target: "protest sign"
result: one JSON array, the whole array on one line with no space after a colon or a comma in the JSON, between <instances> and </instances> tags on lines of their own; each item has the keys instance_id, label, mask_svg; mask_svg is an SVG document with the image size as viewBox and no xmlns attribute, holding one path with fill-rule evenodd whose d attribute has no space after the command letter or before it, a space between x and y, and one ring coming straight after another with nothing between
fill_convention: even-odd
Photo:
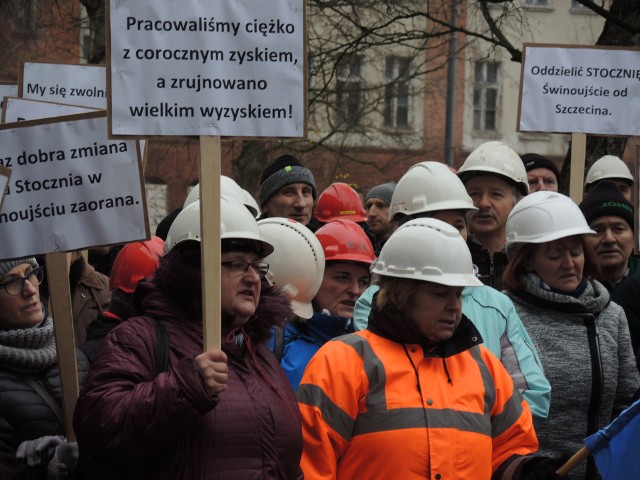
<instances>
[{"instance_id":1,"label":"protest sign","mask_svg":"<svg viewBox=\"0 0 640 480\"><path fill-rule=\"evenodd\" d=\"M0 125L0 165L12 169L12 175L0 220L0 258L11 258L121 243L149 238L144 190L137 146L135 141L110 141L107 137L106 110L97 112L59 118L12 123Z\"/></svg>"},{"instance_id":2,"label":"protest sign","mask_svg":"<svg viewBox=\"0 0 640 480\"><path fill-rule=\"evenodd\" d=\"M524 44L520 96L518 114L518 131L583 133L587 134L640 136L640 49L607 47L561 46Z\"/></svg>"},{"instance_id":3,"label":"protest sign","mask_svg":"<svg viewBox=\"0 0 640 480\"><path fill-rule=\"evenodd\" d=\"M96 109L85 107L28 99L13 97L6 97L3 105L2 114L2 123L7 123L30 120L65 116L95 111Z\"/></svg>"},{"instance_id":4,"label":"protest sign","mask_svg":"<svg viewBox=\"0 0 640 480\"><path fill-rule=\"evenodd\" d=\"M19 96L24 98L76 105L100 109L106 109L106 69L104 65L86 65L24 62L19 81Z\"/></svg>"},{"instance_id":5,"label":"protest sign","mask_svg":"<svg viewBox=\"0 0 640 480\"><path fill-rule=\"evenodd\" d=\"M8 184L10 180L11 173L11 169L4 167L0 167L0 212L2 211L2 207L4 198Z\"/></svg>"},{"instance_id":6,"label":"protest sign","mask_svg":"<svg viewBox=\"0 0 640 480\"><path fill-rule=\"evenodd\" d=\"M586 145L586 134L611 135L640 135L640 49L592 46L525 44L523 48L517 127L517 131L572 133L571 156L570 196L578 204L582 198Z\"/></svg>"},{"instance_id":7,"label":"protest sign","mask_svg":"<svg viewBox=\"0 0 640 480\"><path fill-rule=\"evenodd\" d=\"M269 2L268 9L260 0L192 0L181 2L166 0L150 2L134 0L111 0L108 5L108 75L110 83L108 105L112 136L208 135L257 137L263 136L301 137L306 135L306 98L304 4L303 0Z\"/></svg>"},{"instance_id":8,"label":"protest sign","mask_svg":"<svg viewBox=\"0 0 640 480\"><path fill-rule=\"evenodd\" d=\"M4 82L0 81L0 97L9 96L16 96L18 93L18 86L16 83L12 82Z\"/></svg>"},{"instance_id":9,"label":"protest sign","mask_svg":"<svg viewBox=\"0 0 640 480\"><path fill-rule=\"evenodd\" d=\"M0 103L3 103L3 97L14 96L18 95L18 87L16 83L4 82L0 81Z\"/></svg>"}]
</instances>

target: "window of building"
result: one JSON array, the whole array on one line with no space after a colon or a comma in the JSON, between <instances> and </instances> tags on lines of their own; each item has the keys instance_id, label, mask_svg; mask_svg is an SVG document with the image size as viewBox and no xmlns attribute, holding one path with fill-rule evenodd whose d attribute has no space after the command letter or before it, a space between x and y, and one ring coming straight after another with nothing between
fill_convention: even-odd
<instances>
[{"instance_id":1,"label":"window of building","mask_svg":"<svg viewBox=\"0 0 640 480\"><path fill-rule=\"evenodd\" d=\"M583 13L595 13L589 8L580 3L575 0L571 0L571 11Z\"/></svg>"},{"instance_id":2,"label":"window of building","mask_svg":"<svg viewBox=\"0 0 640 480\"><path fill-rule=\"evenodd\" d=\"M359 55L351 55L340 60L336 66L337 79L336 92L336 105L337 121L353 124L357 124L361 109L363 81L362 72L363 56Z\"/></svg>"},{"instance_id":3,"label":"window of building","mask_svg":"<svg viewBox=\"0 0 640 480\"><path fill-rule=\"evenodd\" d=\"M35 0L14 0L12 3L12 22L14 33L29 33L34 29L35 9Z\"/></svg>"},{"instance_id":4,"label":"window of building","mask_svg":"<svg viewBox=\"0 0 640 480\"><path fill-rule=\"evenodd\" d=\"M386 58L386 77L387 83L385 87L384 110L384 123L385 127L405 128L409 127L410 84L409 80L411 59L407 57L390 56Z\"/></svg>"},{"instance_id":5,"label":"window of building","mask_svg":"<svg viewBox=\"0 0 640 480\"><path fill-rule=\"evenodd\" d=\"M497 131L497 112L499 81L498 77L499 67L499 63L483 61L477 61L474 66L473 113L473 126L474 130L485 131Z\"/></svg>"},{"instance_id":6,"label":"window of building","mask_svg":"<svg viewBox=\"0 0 640 480\"><path fill-rule=\"evenodd\" d=\"M527 6L536 7L550 7L550 0L524 0L524 4Z\"/></svg>"},{"instance_id":7,"label":"window of building","mask_svg":"<svg viewBox=\"0 0 640 480\"><path fill-rule=\"evenodd\" d=\"M146 197L147 203L147 211L149 220L150 232L155 232L157 226L160 222L167 214L167 185L158 180L148 179L145 182Z\"/></svg>"}]
</instances>

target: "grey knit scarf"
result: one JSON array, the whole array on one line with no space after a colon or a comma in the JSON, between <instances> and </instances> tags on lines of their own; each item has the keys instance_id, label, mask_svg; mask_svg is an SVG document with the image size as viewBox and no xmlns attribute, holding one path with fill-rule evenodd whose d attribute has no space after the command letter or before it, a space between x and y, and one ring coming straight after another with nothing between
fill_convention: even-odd
<instances>
[{"instance_id":1,"label":"grey knit scarf","mask_svg":"<svg viewBox=\"0 0 640 480\"><path fill-rule=\"evenodd\" d=\"M56 347L53 328L53 322L51 318L47 319L35 327L22 329L6 330L0 330L0 367L18 373L35 373L53 365L57 362Z\"/></svg>"}]
</instances>

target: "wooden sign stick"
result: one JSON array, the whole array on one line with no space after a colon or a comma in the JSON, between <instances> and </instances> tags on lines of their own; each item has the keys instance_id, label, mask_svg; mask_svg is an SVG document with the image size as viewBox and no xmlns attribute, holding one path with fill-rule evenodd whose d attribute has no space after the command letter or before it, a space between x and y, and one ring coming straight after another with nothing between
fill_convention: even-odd
<instances>
[{"instance_id":1,"label":"wooden sign stick","mask_svg":"<svg viewBox=\"0 0 640 480\"><path fill-rule=\"evenodd\" d=\"M579 205L582 200L584 181L584 177L586 150L586 134L582 133L572 133L571 154L570 192L570 196L575 203Z\"/></svg>"},{"instance_id":2,"label":"wooden sign stick","mask_svg":"<svg viewBox=\"0 0 640 480\"><path fill-rule=\"evenodd\" d=\"M554 472L558 475L568 475L570 471L571 471L583 462L590 454L590 453L586 446L584 446L572 456L569 460Z\"/></svg>"},{"instance_id":3,"label":"wooden sign stick","mask_svg":"<svg viewBox=\"0 0 640 480\"><path fill-rule=\"evenodd\" d=\"M201 255L203 319L203 332L204 350L221 347L221 300L220 287L221 265L220 215L221 147L220 136L200 136L199 176L201 228Z\"/></svg>"},{"instance_id":4,"label":"wooden sign stick","mask_svg":"<svg viewBox=\"0 0 640 480\"><path fill-rule=\"evenodd\" d=\"M66 252L58 252L45 255L45 259L49 288L56 343L61 386L63 410L67 442L75 442L76 438L73 428L73 413L79 393L74 330L69 281L69 264Z\"/></svg>"}]
</instances>

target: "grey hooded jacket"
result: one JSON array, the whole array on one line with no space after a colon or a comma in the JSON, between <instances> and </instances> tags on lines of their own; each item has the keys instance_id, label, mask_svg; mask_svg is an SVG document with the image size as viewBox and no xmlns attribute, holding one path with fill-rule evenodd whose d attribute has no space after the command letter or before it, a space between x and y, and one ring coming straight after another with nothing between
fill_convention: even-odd
<instances>
[{"instance_id":1,"label":"grey hooded jacket","mask_svg":"<svg viewBox=\"0 0 640 480\"><path fill-rule=\"evenodd\" d=\"M555 455L563 453L573 453L580 449L584 438L610 423L621 410L629 405L633 395L640 384L640 377L636 368L627 322L623 309L618 305L610 301L609 293L602 284L594 280L589 282L584 292L577 298L543 289L534 278L522 277L524 292L507 292L535 345L541 359L545 374L551 385L551 403L548 420L536 428L540 445L540 453ZM571 474L576 479L595 478L593 467L583 464Z\"/></svg>"}]
</instances>

